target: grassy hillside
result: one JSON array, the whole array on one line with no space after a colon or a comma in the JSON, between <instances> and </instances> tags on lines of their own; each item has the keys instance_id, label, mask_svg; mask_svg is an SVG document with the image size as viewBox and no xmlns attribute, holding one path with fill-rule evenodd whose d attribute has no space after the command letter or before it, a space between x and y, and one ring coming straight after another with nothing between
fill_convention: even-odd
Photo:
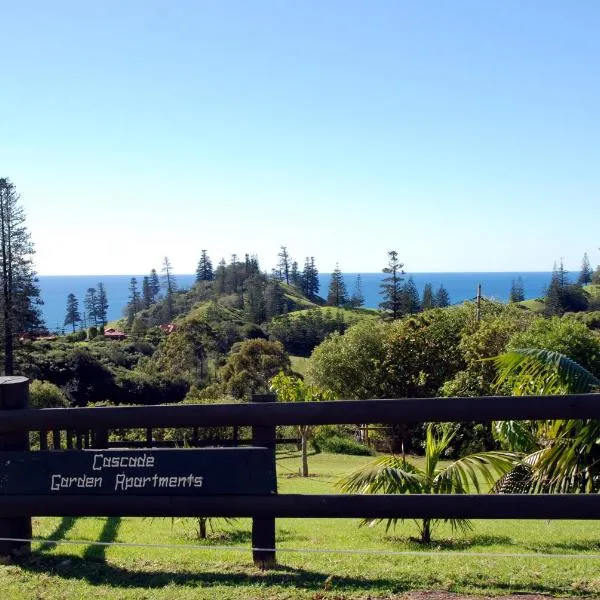
<instances>
[{"instance_id":1,"label":"grassy hillside","mask_svg":"<svg viewBox=\"0 0 600 600\"><path fill-rule=\"evenodd\" d=\"M294 311L319 307L324 301L322 299L314 300L310 300L305 296L294 286L283 283L280 284L284 292L284 296L287 301L292 304Z\"/></svg>"},{"instance_id":2,"label":"grassy hillside","mask_svg":"<svg viewBox=\"0 0 600 600\"><path fill-rule=\"evenodd\" d=\"M545 306L544 302L539 299L529 299L531 300L526 300L518 303L518 305L523 307L537 314L543 314L544 312Z\"/></svg>"},{"instance_id":3,"label":"grassy hillside","mask_svg":"<svg viewBox=\"0 0 600 600\"><path fill-rule=\"evenodd\" d=\"M307 309L295 311L289 315L290 319L295 319L307 314L310 311L319 311L323 316L327 316L331 318L343 317L343 321L348 325L352 325L362 320L378 318L379 314L377 310L362 308L341 308L329 306L323 306L321 307L314 307L311 309Z\"/></svg>"}]
</instances>

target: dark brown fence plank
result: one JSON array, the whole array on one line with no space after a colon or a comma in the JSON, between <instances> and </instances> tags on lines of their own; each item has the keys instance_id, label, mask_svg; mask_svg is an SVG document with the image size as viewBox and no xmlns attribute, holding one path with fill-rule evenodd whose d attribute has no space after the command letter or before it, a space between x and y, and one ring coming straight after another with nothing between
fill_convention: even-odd
<instances>
[{"instance_id":1,"label":"dark brown fence plank","mask_svg":"<svg viewBox=\"0 0 600 600\"><path fill-rule=\"evenodd\" d=\"M310 403L236 404L81 408L8 411L0 422L0 433L14 431L60 428L81 429L88 427L102 428L173 427L185 427L194 422L207 426L220 426L333 424L470 421L576 418L600 418L600 394L584 395L458 398L413 398L386 400L339 401Z\"/></svg>"},{"instance_id":2,"label":"dark brown fence plank","mask_svg":"<svg viewBox=\"0 0 600 600\"><path fill-rule=\"evenodd\" d=\"M349 518L374 517L421 518L427 517L450 518L512 519L600 519L600 502L597 494L548 495L336 495L292 495L265 496L161 497L111 496L100 497L88 495L70 496L0 496L0 513L6 517L29 515L46 516L198 516L254 517L267 519L277 517L304 518Z\"/></svg>"}]
</instances>

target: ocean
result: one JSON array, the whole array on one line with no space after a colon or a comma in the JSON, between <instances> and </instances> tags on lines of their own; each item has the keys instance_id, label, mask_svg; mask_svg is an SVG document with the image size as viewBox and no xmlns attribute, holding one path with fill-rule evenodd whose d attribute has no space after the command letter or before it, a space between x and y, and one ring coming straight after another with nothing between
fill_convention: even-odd
<instances>
[{"instance_id":1,"label":"ocean","mask_svg":"<svg viewBox=\"0 0 600 600\"><path fill-rule=\"evenodd\" d=\"M503 301L508 301L512 281L521 275L526 299L541 297L551 278L551 272L496 272L462 273L418 273L406 274L405 278L412 276L421 295L424 285L428 282L432 284L434 293L443 284L449 294L452 304L475 298L478 283L482 285L482 293L485 297ZM78 276L38 276L43 302L43 316L48 329L59 331L63 328L67 295L72 292L79 299L81 312L83 309L83 299L88 288L97 286L98 282L102 282L106 288L109 305L108 314L109 321L120 318L128 301L128 288L131 277L135 276L140 286L144 275L82 275ZM379 285L384 275L380 273L361 273L363 293L366 307L376 308L381 300ZM181 274L175 276L179 289L189 288L195 280L195 274ZM326 296L331 274L319 274L320 295ZM357 273L345 273L344 279L349 295L354 291Z\"/></svg>"}]
</instances>

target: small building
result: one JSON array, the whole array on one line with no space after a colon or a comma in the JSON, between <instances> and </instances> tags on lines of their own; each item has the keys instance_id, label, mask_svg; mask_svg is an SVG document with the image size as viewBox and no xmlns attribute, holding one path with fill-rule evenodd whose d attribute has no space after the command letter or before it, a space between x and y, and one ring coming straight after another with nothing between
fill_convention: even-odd
<instances>
[{"instance_id":1,"label":"small building","mask_svg":"<svg viewBox=\"0 0 600 600\"><path fill-rule=\"evenodd\" d=\"M128 337L126 333L122 331L112 328L108 328L104 330L104 337L111 339L122 340L126 339Z\"/></svg>"}]
</instances>

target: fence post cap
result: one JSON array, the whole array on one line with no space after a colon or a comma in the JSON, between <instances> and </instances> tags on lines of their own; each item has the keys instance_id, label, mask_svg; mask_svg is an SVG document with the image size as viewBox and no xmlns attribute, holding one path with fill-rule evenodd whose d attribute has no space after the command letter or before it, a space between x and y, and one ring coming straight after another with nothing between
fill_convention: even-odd
<instances>
[{"instance_id":1,"label":"fence post cap","mask_svg":"<svg viewBox=\"0 0 600 600\"><path fill-rule=\"evenodd\" d=\"M22 376L0 376L0 385L22 384L27 382L30 380L26 377Z\"/></svg>"}]
</instances>

